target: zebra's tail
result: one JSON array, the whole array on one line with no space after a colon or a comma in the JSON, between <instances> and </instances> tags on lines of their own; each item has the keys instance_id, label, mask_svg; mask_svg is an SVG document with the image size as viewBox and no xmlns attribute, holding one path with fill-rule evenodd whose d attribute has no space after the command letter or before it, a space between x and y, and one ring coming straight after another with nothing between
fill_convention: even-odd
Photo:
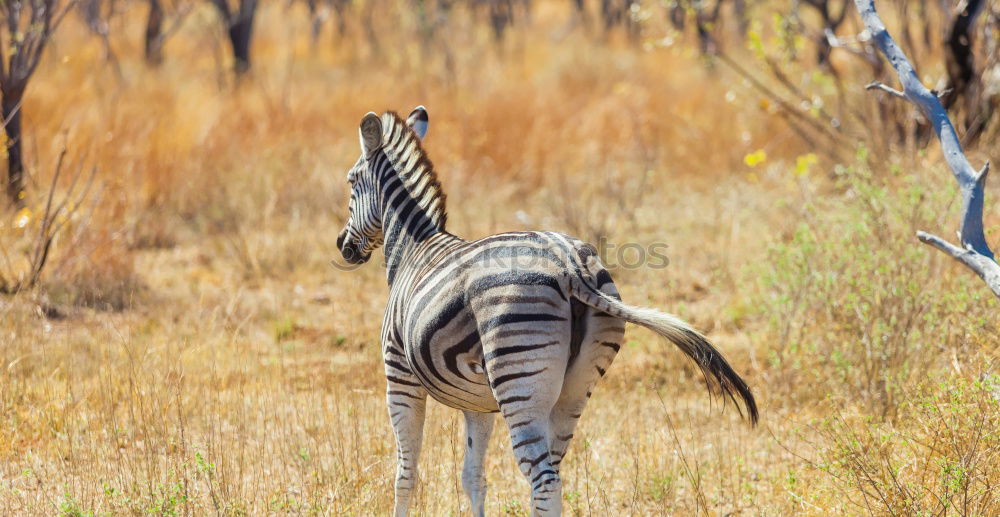
<instances>
[{"instance_id":1,"label":"zebra's tail","mask_svg":"<svg viewBox=\"0 0 1000 517\"><path fill-rule=\"evenodd\" d=\"M579 279L573 284L572 295L583 303L593 308L632 323L640 325L652 330L672 342L684 353L695 362L703 373L711 391L713 386L717 388L737 406L737 410L744 415L737 400L737 396L742 400L751 424L755 426L758 419L758 410L753 394L744 380L737 374L724 357L708 340L679 317L653 309L631 306L590 286L583 279Z\"/></svg>"}]
</instances>

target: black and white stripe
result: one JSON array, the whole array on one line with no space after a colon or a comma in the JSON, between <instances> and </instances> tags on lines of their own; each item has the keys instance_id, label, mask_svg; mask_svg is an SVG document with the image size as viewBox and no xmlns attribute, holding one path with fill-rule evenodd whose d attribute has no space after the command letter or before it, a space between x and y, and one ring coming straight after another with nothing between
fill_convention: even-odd
<instances>
[{"instance_id":1,"label":"black and white stripe","mask_svg":"<svg viewBox=\"0 0 1000 517\"><path fill-rule=\"evenodd\" d=\"M533 515L561 514L561 487L559 468L577 423L597 381L604 375L622 345L625 321L647 326L673 342L706 373L706 378L730 398L740 397L753 423L758 419L754 398L746 384L707 340L681 320L666 313L625 305L593 246L555 232L517 232L500 234L469 242L446 232L445 196L420 141L429 127L426 110L418 106L405 121L394 113L365 115L360 128L362 156L347 176L352 186L350 216L337 242L346 260L355 264L367 261L376 247L384 245L390 292L381 334L390 416L398 442L395 515L406 515L417 472L427 394L465 413L467 434L463 484L476 515L483 515L486 489L483 473L484 451L493 427L493 413L500 412L510 432L515 456L531 487Z\"/></svg>"}]
</instances>

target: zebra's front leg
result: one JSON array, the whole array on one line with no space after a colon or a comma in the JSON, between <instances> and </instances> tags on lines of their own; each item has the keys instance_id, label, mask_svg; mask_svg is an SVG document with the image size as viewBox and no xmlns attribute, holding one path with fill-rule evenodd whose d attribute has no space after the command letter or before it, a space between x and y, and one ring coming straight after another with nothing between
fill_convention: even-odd
<instances>
[{"instance_id":1,"label":"zebra's front leg","mask_svg":"<svg viewBox=\"0 0 1000 517\"><path fill-rule=\"evenodd\" d=\"M462 481L463 487L470 500L472 514L477 517L485 517L485 500L487 487L485 481L484 463L487 447L494 425L494 415L490 413L482 413L470 411L465 411L466 433L466 450L462 474Z\"/></svg>"},{"instance_id":2,"label":"zebra's front leg","mask_svg":"<svg viewBox=\"0 0 1000 517\"><path fill-rule=\"evenodd\" d=\"M422 444L423 428L425 418L426 392L418 383L400 382L404 379L389 380L387 396L389 413L397 443L397 471L395 481L395 495L394 516L405 517L408 513L412 492L418 480L418 463Z\"/></svg>"}]
</instances>

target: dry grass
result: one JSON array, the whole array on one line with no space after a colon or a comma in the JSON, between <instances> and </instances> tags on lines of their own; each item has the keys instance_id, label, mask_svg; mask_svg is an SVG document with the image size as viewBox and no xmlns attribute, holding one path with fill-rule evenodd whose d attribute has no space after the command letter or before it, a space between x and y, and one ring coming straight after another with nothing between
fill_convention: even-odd
<instances>
[{"instance_id":1,"label":"dry grass","mask_svg":"<svg viewBox=\"0 0 1000 517\"><path fill-rule=\"evenodd\" d=\"M417 44L413 19L394 10L376 55L355 23L342 39L327 35L312 46L303 7L265 6L259 21L253 76L236 88L229 83L213 11L199 7L167 45L165 66L151 71L140 60L141 10L135 6L113 22L111 41L122 66L121 79L104 62L100 43L73 18L63 27L30 87L24 107L34 197L40 197L57 150L65 141L81 163L98 167L99 191L69 225L38 291L0 299L0 513L20 515L388 514L395 448L385 410L377 338L386 291L381 270L375 264L347 274L329 267L346 208L345 170L357 156L356 124L365 111L428 106L432 122L427 146L449 195L452 231L468 237L527 227L567 231L592 240L668 244L669 268L614 271L626 300L677 312L710 334L754 387L764 415L760 430L751 430L706 394L695 370L670 346L637 329L592 400L564 467L566 508L574 514L787 515L859 514L996 515L1000 510L1000 378L996 372L999 305L971 274L913 239L915 229L944 230L956 222L953 187L933 152L885 161L861 156L841 165L796 160L813 151L749 85L722 68L706 68L690 42L643 50L568 26L564 4L541 2L529 27L515 29L500 49L485 26L457 13L451 29L425 47ZM421 515L462 514L466 503L459 484L461 422L457 411L431 404L416 510ZM527 491L500 430L490 446L488 514L524 515ZM0 224L0 238L15 262L33 226L8 213ZM743 157L762 148L768 159L751 169ZM993 242L1000 211L986 210ZM860 74L844 81L852 89L870 79ZM976 159L996 151L986 147L971 151Z\"/></svg>"}]
</instances>

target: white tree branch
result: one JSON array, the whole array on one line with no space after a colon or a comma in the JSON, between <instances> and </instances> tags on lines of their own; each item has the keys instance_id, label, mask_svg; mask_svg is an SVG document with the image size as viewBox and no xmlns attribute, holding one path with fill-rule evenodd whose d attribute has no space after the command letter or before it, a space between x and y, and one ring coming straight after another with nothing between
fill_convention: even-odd
<instances>
[{"instance_id":1,"label":"white tree branch","mask_svg":"<svg viewBox=\"0 0 1000 517\"><path fill-rule=\"evenodd\" d=\"M865 89L868 90L876 89L881 90L899 98L906 99L906 95L902 92L888 86L883 83L876 81L874 81L866 85Z\"/></svg>"},{"instance_id":2,"label":"white tree branch","mask_svg":"<svg viewBox=\"0 0 1000 517\"><path fill-rule=\"evenodd\" d=\"M960 248L934 235L919 230L916 235L921 242L931 245L954 258L975 272L991 289L997 297L1000 297L1000 269L995 261L974 251Z\"/></svg>"},{"instance_id":3,"label":"white tree branch","mask_svg":"<svg viewBox=\"0 0 1000 517\"><path fill-rule=\"evenodd\" d=\"M978 173L969 163L964 153L958 136L937 96L921 83L911 64L886 29L875 9L873 0L855 0L855 4L871 39L892 65L903 88L902 92L878 83L869 84L868 89L876 88L904 98L921 109L930 122L941 144L945 160L959 185L963 204L963 214L959 232L961 247L953 245L931 234L919 232L918 237L921 241L936 247L967 266L983 279L994 293L1000 299L1000 267L986 240L983 228L984 185L989 169L989 163Z\"/></svg>"}]
</instances>

